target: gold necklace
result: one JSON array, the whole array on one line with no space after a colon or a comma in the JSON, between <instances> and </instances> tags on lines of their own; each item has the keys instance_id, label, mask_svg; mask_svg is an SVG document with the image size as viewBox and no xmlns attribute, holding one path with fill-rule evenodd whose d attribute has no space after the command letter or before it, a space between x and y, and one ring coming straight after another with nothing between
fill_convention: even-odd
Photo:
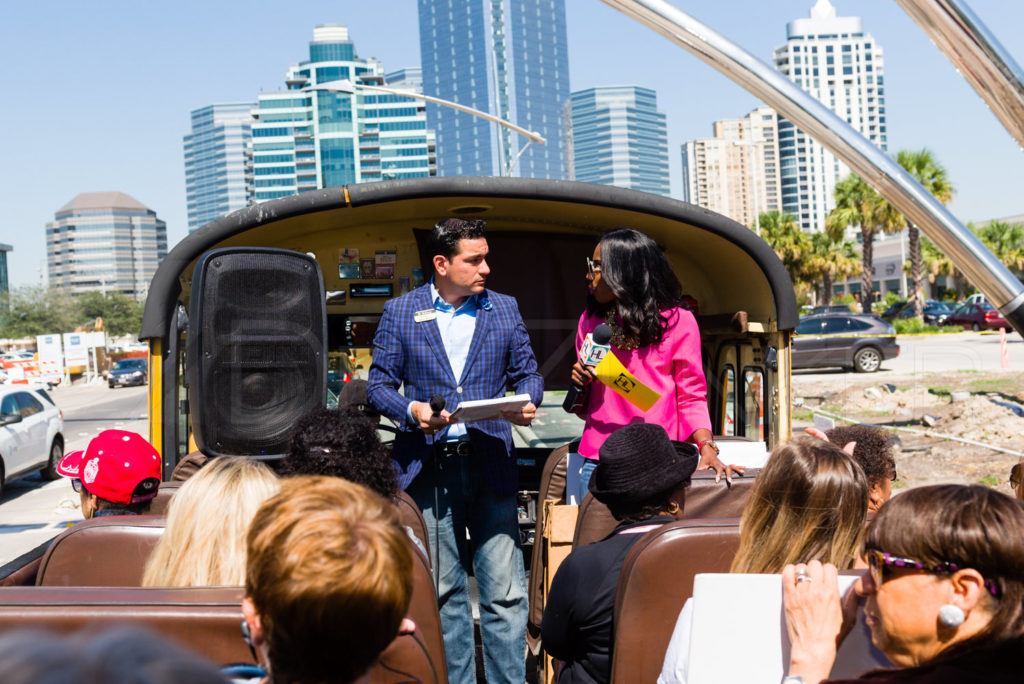
<instances>
[{"instance_id":1,"label":"gold necklace","mask_svg":"<svg viewBox=\"0 0 1024 684\"><path fill-rule=\"evenodd\" d=\"M636 337L628 334L621 327L616 320L616 311L613 309L606 314L605 322L612 330L611 344L623 350L631 350L636 349L640 346Z\"/></svg>"}]
</instances>

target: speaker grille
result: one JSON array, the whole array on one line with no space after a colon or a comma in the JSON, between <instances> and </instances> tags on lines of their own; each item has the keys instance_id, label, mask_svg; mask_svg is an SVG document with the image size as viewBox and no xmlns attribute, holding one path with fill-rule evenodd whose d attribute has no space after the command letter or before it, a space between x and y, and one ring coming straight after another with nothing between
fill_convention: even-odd
<instances>
[{"instance_id":1,"label":"speaker grille","mask_svg":"<svg viewBox=\"0 0 1024 684\"><path fill-rule=\"evenodd\" d=\"M208 253L198 262L194 276L190 311L189 351L190 403L196 442L209 455L277 455L286 451L288 434L299 417L324 403L326 394L325 307L322 276L316 262L305 254L280 250L229 248Z\"/></svg>"}]
</instances>

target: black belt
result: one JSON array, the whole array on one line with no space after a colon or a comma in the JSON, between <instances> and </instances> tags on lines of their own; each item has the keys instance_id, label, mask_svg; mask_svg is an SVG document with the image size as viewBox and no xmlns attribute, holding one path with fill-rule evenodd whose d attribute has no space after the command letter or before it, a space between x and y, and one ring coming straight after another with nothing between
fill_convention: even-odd
<instances>
[{"instance_id":1,"label":"black belt","mask_svg":"<svg viewBox=\"0 0 1024 684\"><path fill-rule=\"evenodd\" d=\"M471 457L473 454L473 447L471 442L467 441L460 441L456 442L446 442L440 450L442 455L446 457L458 456L461 457Z\"/></svg>"}]
</instances>

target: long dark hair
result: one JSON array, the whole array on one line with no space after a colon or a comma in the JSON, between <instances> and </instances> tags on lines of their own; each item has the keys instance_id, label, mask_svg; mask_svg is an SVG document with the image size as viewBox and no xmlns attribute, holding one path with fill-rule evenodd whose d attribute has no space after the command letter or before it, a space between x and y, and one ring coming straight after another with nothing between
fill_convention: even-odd
<instances>
[{"instance_id":1,"label":"long dark hair","mask_svg":"<svg viewBox=\"0 0 1024 684\"><path fill-rule=\"evenodd\" d=\"M867 532L865 546L895 555L909 557L927 565L954 563L961 568L974 568L997 587L999 598L988 598L991 618L982 631L941 651L932 660L908 671L926 670L948 662L977 662L977 670L986 672L1018 669L1024 636L1024 508L1019 501L984 486L951 484L912 488L883 505ZM872 675L885 679L885 672L879 672Z\"/></svg>"},{"instance_id":2,"label":"long dark hair","mask_svg":"<svg viewBox=\"0 0 1024 684\"><path fill-rule=\"evenodd\" d=\"M682 300L682 287L661 248L648 235L631 228L619 227L603 235L599 241L601 258L601 277L616 297L616 301L606 305L599 304L591 295L588 299L587 310L589 314L603 316L615 309L621 319L623 332L642 347L657 343L662 339L667 321L659 312L680 305Z\"/></svg>"}]
</instances>

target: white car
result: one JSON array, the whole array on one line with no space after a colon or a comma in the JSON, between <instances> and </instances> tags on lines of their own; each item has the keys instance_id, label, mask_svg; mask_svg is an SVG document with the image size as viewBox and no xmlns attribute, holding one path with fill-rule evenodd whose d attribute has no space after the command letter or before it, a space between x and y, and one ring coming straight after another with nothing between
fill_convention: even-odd
<instances>
[{"instance_id":1,"label":"white car","mask_svg":"<svg viewBox=\"0 0 1024 684\"><path fill-rule=\"evenodd\" d=\"M2 385L0 389L0 492L5 482L38 471L47 479L57 479L56 466L63 454L64 444L62 412L55 404L44 388L26 385Z\"/></svg>"}]
</instances>

